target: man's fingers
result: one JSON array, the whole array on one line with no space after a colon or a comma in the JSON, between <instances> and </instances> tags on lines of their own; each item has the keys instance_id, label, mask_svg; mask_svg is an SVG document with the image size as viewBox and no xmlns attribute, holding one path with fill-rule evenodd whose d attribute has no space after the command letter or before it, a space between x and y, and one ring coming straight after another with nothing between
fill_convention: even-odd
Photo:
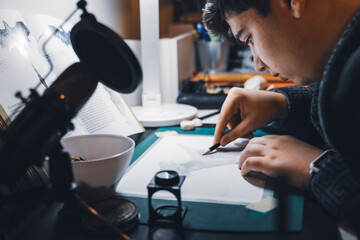
<instances>
[{"instance_id":1,"label":"man's fingers","mask_svg":"<svg viewBox=\"0 0 360 240\"><path fill-rule=\"evenodd\" d=\"M254 138L253 132L252 134L251 132L243 136L243 138L247 138L250 139Z\"/></svg>"},{"instance_id":2,"label":"man's fingers","mask_svg":"<svg viewBox=\"0 0 360 240\"><path fill-rule=\"evenodd\" d=\"M274 177L276 174L276 173L272 164L271 165L271 161L266 161L269 160L263 157L250 157L246 159L242 165L241 172L242 176L246 176L252 172L259 172L268 176Z\"/></svg>"},{"instance_id":3,"label":"man's fingers","mask_svg":"<svg viewBox=\"0 0 360 240\"><path fill-rule=\"evenodd\" d=\"M251 141L250 141L242 153L241 153L239 161L239 169L242 169L242 164L243 166L244 161L251 157L263 157L264 155L264 146L260 144L252 144Z\"/></svg>"},{"instance_id":4,"label":"man's fingers","mask_svg":"<svg viewBox=\"0 0 360 240\"><path fill-rule=\"evenodd\" d=\"M219 118L215 128L214 139L214 144L219 143L226 129L226 127L232 116L232 113L228 113L228 111L224 110L222 110L219 116Z\"/></svg>"},{"instance_id":5,"label":"man's fingers","mask_svg":"<svg viewBox=\"0 0 360 240\"><path fill-rule=\"evenodd\" d=\"M242 176L246 176L251 172L260 172L265 173L263 172L264 168L264 158L262 157L248 157L243 163L241 168L241 172Z\"/></svg>"},{"instance_id":6,"label":"man's fingers","mask_svg":"<svg viewBox=\"0 0 360 240\"><path fill-rule=\"evenodd\" d=\"M226 129L226 124L228 123L225 123L225 125L221 122L219 121L216 125L214 136L213 144L215 144L219 143Z\"/></svg>"},{"instance_id":7,"label":"man's fingers","mask_svg":"<svg viewBox=\"0 0 360 240\"><path fill-rule=\"evenodd\" d=\"M228 128L231 129L235 128L239 123L240 122L240 118L236 115L232 116L227 125Z\"/></svg>"},{"instance_id":8,"label":"man's fingers","mask_svg":"<svg viewBox=\"0 0 360 240\"><path fill-rule=\"evenodd\" d=\"M248 122L245 118L245 120L241 122L234 128L223 134L222 138L220 140L219 138L221 146L224 146L231 142L240 137L243 137L251 132L252 129L249 129Z\"/></svg>"},{"instance_id":9,"label":"man's fingers","mask_svg":"<svg viewBox=\"0 0 360 240\"><path fill-rule=\"evenodd\" d=\"M267 176L259 172L252 172L247 175L243 175L243 178L247 181L253 185L263 188L265 188L266 184Z\"/></svg>"},{"instance_id":10,"label":"man's fingers","mask_svg":"<svg viewBox=\"0 0 360 240\"><path fill-rule=\"evenodd\" d=\"M237 88L232 88L229 92L227 97L224 102L222 107L221 110L218 121L216 125L214 136L214 144L219 143L224 133L229 122L234 116L239 114L240 109L238 107L238 101L235 99L237 94L235 93Z\"/></svg>"},{"instance_id":11,"label":"man's fingers","mask_svg":"<svg viewBox=\"0 0 360 240\"><path fill-rule=\"evenodd\" d=\"M267 142L265 138L264 137L266 136L262 136L260 137L256 137L252 138L249 142L249 144L258 144L266 146L267 144Z\"/></svg>"}]
</instances>

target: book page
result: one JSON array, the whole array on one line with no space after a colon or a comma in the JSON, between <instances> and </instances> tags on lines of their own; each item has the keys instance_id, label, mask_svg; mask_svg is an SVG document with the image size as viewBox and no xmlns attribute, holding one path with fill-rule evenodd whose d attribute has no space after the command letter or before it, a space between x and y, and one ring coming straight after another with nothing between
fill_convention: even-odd
<instances>
[{"instance_id":1,"label":"book page","mask_svg":"<svg viewBox=\"0 0 360 240\"><path fill-rule=\"evenodd\" d=\"M130 109L120 95L120 94L99 83L97 88L92 96L80 111L77 117L72 120L75 127L74 131L70 132L67 136L101 133L103 134L107 133L123 135L127 136L145 131L132 113ZM54 72L59 75L67 68L74 63L80 61L73 49L70 38L70 33L74 24L68 22L62 26L63 20L47 15L37 15L30 15L26 17L36 37L39 46L43 46L46 41L48 41L45 49L47 54L48 59L52 62ZM48 40L52 33L57 30L56 34Z\"/></svg>"},{"instance_id":2,"label":"book page","mask_svg":"<svg viewBox=\"0 0 360 240\"><path fill-rule=\"evenodd\" d=\"M15 97L15 93L20 92L24 98L28 98L30 88L35 89L41 95L43 92L51 83L56 78L54 74L50 73L47 79L43 78L48 73L49 67L47 60L42 54L28 24L21 14L15 10L0 10L0 103L0 129L3 130L13 121L25 106L19 98ZM26 170L19 180L9 185L0 184L0 197L9 195L13 193L23 192L32 188L48 185L49 180L48 175L41 169L31 164Z\"/></svg>"},{"instance_id":3,"label":"book page","mask_svg":"<svg viewBox=\"0 0 360 240\"><path fill-rule=\"evenodd\" d=\"M68 22L62 26L64 20L49 15L39 14L25 16L28 23L42 53L43 53L43 45L47 42L45 48L48 59L52 62L53 68L53 72L58 76L65 70L74 63L79 62L79 59L73 50L70 38L70 34L71 30L74 25L72 22ZM53 35L54 31L56 33Z\"/></svg>"},{"instance_id":4,"label":"book page","mask_svg":"<svg viewBox=\"0 0 360 240\"><path fill-rule=\"evenodd\" d=\"M25 98L30 94L29 89L34 88L39 84L38 93L41 94L46 88L56 77L51 74L47 80L43 79L49 68L48 63L40 51L36 41L30 29L20 13L14 10L0 10L0 95L0 102L5 113L2 114L2 118L8 117L13 120L23 105L20 99L15 97L15 93L20 91Z\"/></svg>"},{"instance_id":5,"label":"book page","mask_svg":"<svg viewBox=\"0 0 360 240\"><path fill-rule=\"evenodd\" d=\"M144 128L137 120L119 93L116 92L99 83L95 92L77 115L79 116L73 120L75 126L75 130L69 133L67 136L102 133L103 134L117 134L127 136L138 133L144 132Z\"/></svg>"},{"instance_id":6,"label":"book page","mask_svg":"<svg viewBox=\"0 0 360 240\"><path fill-rule=\"evenodd\" d=\"M265 190L249 183L242 177L241 172L238 168L238 163L242 149L246 146L248 139L239 139L229 144L223 148L218 148L215 153L203 156L202 153L212 145L213 136L195 135L179 135L177 136L168 136L159 138L136 162L131 165L121 180L117 188L117 192L126 196L147 197L147 186L153 177L158 171L165 170L173 170L186 177L181 189L182 199L186 201L193 201L232 204L245 204L257 202L264 197ZM167 196L159 194L157 198L162 198L166 199ZM274 193L266 192L268 196Z\"/></svg>"}]
</instances>

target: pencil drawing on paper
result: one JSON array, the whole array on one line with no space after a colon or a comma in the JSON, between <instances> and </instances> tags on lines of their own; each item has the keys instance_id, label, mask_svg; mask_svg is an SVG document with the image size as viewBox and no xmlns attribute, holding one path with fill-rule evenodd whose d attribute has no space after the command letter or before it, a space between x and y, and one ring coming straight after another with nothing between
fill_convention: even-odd
<instances>
[{"instance_id":1,"label":"pencil drawing on paper","mask_svg":"<svg viewBox=\"0 0 360 240\"><path fill-rule=\"evenodd\" d=\"M63 27L58 28L54 26L50 25L48 25L48 26L52 33L55 33L55 38L59 39L64 44L67 46L72 46L70 38L70 31L67 31L63 29Z\"/></svg>"},{"instance_id":2,"label":"pencil drawing on paper","mask_svg":"<svg viewBox=\"0 0 360 240\"><path fill-rule=\"evenodd\" d=\"M0 29L0 45L2 48L6 48L11 49L15 46L16 38L19 36L28 42L30 42L29 36L30 32L24 23L20 21L16 22L15 26L11 28L7 22L3 20L4 29Z\"/></svg>"},{"instance_id":3,"label":"pencil drawing on paper","mask_svg":"<svg viewBox=\"0 0 360 240\"><path fill-rule=\"evenodd\" d=\"M172 161L164 160L159 163L161 170L171 169L177 171L180 175L191 176L192 172L203 169L208 168L227 165L234 164L238 164L238 158L223 158L217 154L211 154L206 156L202 156L202 150L180 144L175 143L174 148L176 147L183 150L182 151L189 156L186 161L179 161L175 159ZM239 155L240 157L240 150Z\"/></svg>"},{"instance_id":4,"label":"pencil drawing on paper","mask_svg":"<svg viewBox=\"0 0 360 240\"><path fill-rule=\"evenodd\" d=\"M117 191L122 194L132 196L146 196L146 186L153 177L155 173L161 170L175 170L181 175L186 176L182 189L182 197L188 201L196 201L237 204L250 203L258 201L263 197L264 189L253 185L245 180L242 176L238 168L238 163L242 150L249 140L240 139L224 147L220 147L212 154L203 156L202 154L212 143L213 137L201 135L180 135L176 136L169 136L161 138L139 158L123 177L117 187Z\"/></svg>"},{"instance_id":5,"label":"pencil drawing on paper","mask_svg":"<svg viewBox=\"0 0 360 240\"><path fill-rule=\"evenodd\" d=\"M48 87L44 79L41 75L38 70L28 56L28 49L33 47L31 45L30 32L26 25L21 21L17 21L12 28L7 22L3 20L4 29L0 29L0 45L3 49L7 49L10 51L15 48L26 58L37 75L40 82L42 84L47 88Z\"/></svg>"}]
</instances>

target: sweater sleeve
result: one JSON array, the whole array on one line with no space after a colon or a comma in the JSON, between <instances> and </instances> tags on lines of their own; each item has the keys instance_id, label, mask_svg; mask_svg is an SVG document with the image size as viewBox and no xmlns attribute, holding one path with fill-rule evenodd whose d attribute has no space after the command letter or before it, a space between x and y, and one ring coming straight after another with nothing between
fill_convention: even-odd
<instances>
[{"instance_id":1,"label":"sweater sleeve","mask_svg":"<svg viewBox=\"0 0 360 240\"><path fill-rule=\"evenodd\" d=\"M349 228L355 230L359 228L360 220L360 185L356 175L356 168L352 167L344 160L340 154L333 152L335 153L328 154L323 161L325 162L320 169L320 171L312 176L310 184L311 190L314 195L320 203L324 207L333 214L338 216L340 221Z\"/></svg>"},{"instance_id":2,"label":"sweater sleeve","mask_svg":"<svg viewBox=\"0 0 360 240\"><path fill-rule=\"evenodd\" d=\"M317 145L322 144L321 138L317 131L313 125L311 118L311 106L314 92L318 89L318 84L312 84L307 87L297 86L292 86L275 89L271 90L285 95L287 101L288 111L285 117L282 118L275 121L260 130L262 130L271 134L289 134L294 136L304 141Z\"/></svg>"}]
</instances>

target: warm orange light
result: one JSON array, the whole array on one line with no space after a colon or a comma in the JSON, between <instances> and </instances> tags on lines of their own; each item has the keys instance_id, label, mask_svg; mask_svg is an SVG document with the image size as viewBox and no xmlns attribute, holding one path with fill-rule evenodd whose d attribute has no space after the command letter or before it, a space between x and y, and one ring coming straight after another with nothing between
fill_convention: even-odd
<instances>
[{"instance_id":1,"label":"warm orange light","mask_svg":"<svg viewBox=\"0 0 360 240\"><path fill-rule=\"evenodd\" d=\"M64 94L60 94L60 99L65 99L65 95Z\"/></svg>"}]
</instances>

